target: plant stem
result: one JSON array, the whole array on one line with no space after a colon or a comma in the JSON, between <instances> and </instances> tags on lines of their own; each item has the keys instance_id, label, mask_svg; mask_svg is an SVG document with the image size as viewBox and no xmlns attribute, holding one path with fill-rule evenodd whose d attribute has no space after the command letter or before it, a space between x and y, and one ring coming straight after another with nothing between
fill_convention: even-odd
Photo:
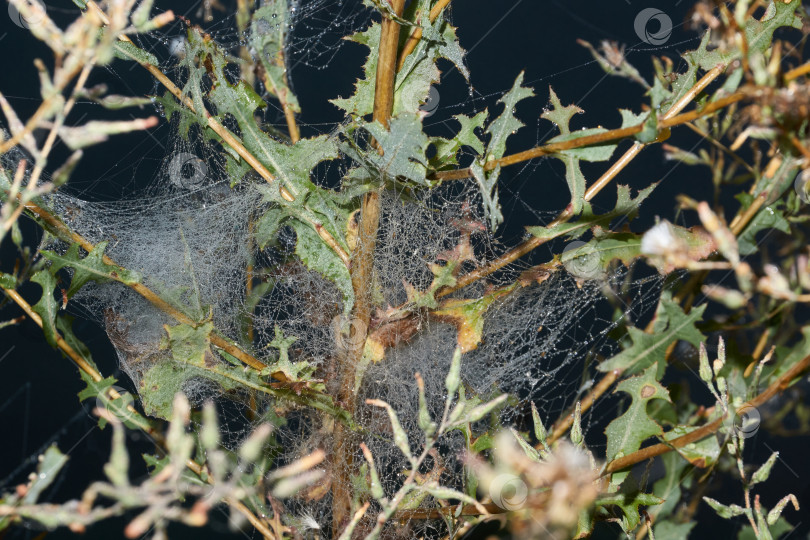
<instances>
[{"instance_id":1,"label":"plant stem","mask_svg":"<svg viewBox=\"0 0 810 540\"><path fill-rule=\"evenodd\" d=\"M643 130L644 123L633 126L626 127L555 143L551 143L540 146L488 162L484 166L484 171L490 171L496 168L524 162L536 158L572 149L604 143L629 137L638 134ZM706 116L740 101L745 98L745 94L739 92L710 103L701 109L663 118L659 125L662 130L691 122L698 118ZM473 175L470 168L436 172L430 178L436 180L456 180L469 178Z\"/></svg>"},{"instance_id":2,"label":"plant stem","mask_svg":"<svg viewBox=\"0 0 810 540\"><path fill-rule=\"evenodd\" d=\"M653 445L639 450L626 456L613 460L605 468L602 474L604 476L632 466L645 460L653 458L702 439L716 432L722 427L728 413L724 414L712 422L687 434L667 442ZM738 414L750 407L760 407L778 393L789 387L792 381L810 368L810 356L807 356L792 367L775 381L765 390L738 410Z\"/></svg>"},{"instance_id":3,"label":"plant stem","mask_svg":"<svg viewBox=\"0 0 810 540\"><path fill-rule=\"evenodd\" d=\"M476 269L460 277L455 286L446 288L438 292L436 296L441 297L445 296L493 273L522 257L549 240L534 237L515 247L487 265ZM676 118L683 108L724 71L725 65L718 65L707 73L683 96L666 112L660 125L665 126ZM584 201L589 201L599 193L623 168L635 158L646 145L637 142L592 185L587 190L584 196ZM700 112L686 113L684 122L691 121L702 114L714 104L713 110L728 105L743 98L743 94L735 94L724 99L719 100L708 105ZM567 221L572 217L571 204L546 227L551 228ZM499 162L492 162L494 167L498 166ZM591 137L582 137L586 139Z\"/></svg>"},{"instance_id":4,"label":"plant stem","mask_svg":"<svg viewBox=\"0 0 810 540\"><path fill-rule=\"evenodd\" d=\"M273 82L267 71L268 70L264 70L264 74L265 84L267 88L272 88L272 92L277 98L282 106L286 121L291 142L294 144L300 140L300 131L295 118L295 113L288 98L288 87L278 88ZM284 65L283 51L279 51L279 61ZM285 69L283 84L288 85L286 70Z\"/></svg>"},{"instance_id":5,"label":"plant stem","mask_svg":"<svg viewBox=\"0 0 810 540\"><path fill-rule=\"evenodd\" d=\"M400 71L403 67L406 59L414 50L420 40L421 40L423 32L421 28L415 28L409 36L404 45L398 61L397 71ZM430 11L429 15L429 19L431 23L435 22L441 12L449 5L451 0L439 0Z\"/></svg>"},{"instance_id":6,"label":"plant stem","mask_svg":"<svg viewBox=\"0 0 810 540\"><path fill-rule=\"evenodd\" d=\"M79 244L88 253L97 247L84 237L68 228L64 223L45 210L33 203L25 203L25 208L35 215L48 225L56 235L66 241ZM197 323L167 302L142 283L124 283L156 307L169 315L181 324L193 325ZM258 370L263 369L266 365L237 346L217 334L212 333L210 339L212 344L230 354L251 367ZM105 264L116 266L120 266L108 256L104 255L102 259ZM285 383L287 378L281 379L279 375L275 377Z\"/></svg>"},{"instance_id":7,"label":"plant stem","mask_svg":"<svg viewBox=\"0 0 810 540\"><path fill-rule=\"evenodd\" d=\"M204 114L208 126L264 179L271 184L276 180L275 176L246 148L242 142L208 112L208 110L199 111ZM192 99L183 93L160 69L153 65L139 60L133 56L129 57L138 63L148 71L183 104L190 110L196 113ZM348 268L350 262L349 256L323 225L311 217L302 216L302 219L306 219L321 238L341 259ZM288 186L282 186L278 187L282 198L289 202L295 202L295 195L289 191ZM105 24L109 24L107 17L92 0L86 3L88 7L94 9ZM135 45L128 36L121 34L119 40Z\"/></svg>"},{"instance_id":8,"label":"plant stem","mask_svg":"<svg viewBox=\"0 0 810 540\"><path fill-rule=\"evenodd\" d=\"M810 61L804 64L785 73L784 77L784 81L788 82L801 76L810 73Z\"/></svg>"},{"instance_id":9,"label":"plant stem","mask_svg":"<svg viewBox=\"0 0 810 540\"><path fill-rule=\"evenodd\" d=\"M67 116L73 107L76 101L76 96L82 91L92 69L95 64L89 63L85 65L80 74L70 97L65 104L53 125L44 144L31 174L32 181L36 183L42 173L47 157L52 149L58 132L64 123Z\"/></svg>"},{"instance_id":10,"label":"plant stem","mask_svg":"<svg viewBox=\"0 0 810 540\"><path fill-rule=\"evenodd\" d=\"M91 365L74 349L70 346L58 332L56 332L56 343L59 349L63 351L76 365L80 370L84 372L96 382L100 382L103 378L99 372ZM6 288L2 287L4 293L20 307L32 321L34 321L41 329L43 326L42 319L22 297L16 290Z\"/></svg>"},{"instance_id":11,"label":"plant stem","mask_svg":"<svg viewBox=\"0 0 810 540\"><path fill-rule=\"evenodd\" d=\"M371 288L376 241L380 213L379 192L373 191L366 194L362 201L358 242L352 257L351 276L355 299L352 329L355 333L339 367L340 381L338 402L352 414L356 407L354 391L356 372L355 368L362 356L372 309ZM352 434L345 426L338 424L335 429L334 473L332 483L332 513L333 537L351 520L352 487L351 476L353 468L355 445ZM392 19L383 17L379 48L379 57L376 75L373 119L387 128L393 107L397 55L400 25ZM391 9L400 18L404 9L405 0L390 0Z\"/></svg>"}]
</instances>

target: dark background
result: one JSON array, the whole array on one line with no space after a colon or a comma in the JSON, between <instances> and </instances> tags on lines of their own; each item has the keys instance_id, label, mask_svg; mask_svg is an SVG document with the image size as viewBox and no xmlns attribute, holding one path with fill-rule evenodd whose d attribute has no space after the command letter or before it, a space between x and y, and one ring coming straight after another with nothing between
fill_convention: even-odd
<instances>
[{"instance_id":1,"label":"dark background","mask_svg":"<svg viewBox=\"0 0 810 540\"><path fill-rule=\"evenodd\" d=\"M525 85L533 86L538 96L519 105L517 114L527 125L509 140L509 153L525 149L556 135L552 125L538 117L548 100L548 85L552 85L564 104L575 103L587 112L573 119L572 128L599 126L619 127L618 107L638 112L645 99L639 85L606 75L575 39L581 38L596 44L605 38L627 44L629 60L651 81L650 54L667 55L680 65L679 53L697 47L698 36L683 25L692 2L568 1L520 1L456 0L450 17L457 28L472 76L473 96L460 74L444 62L438 111L425 121L433 135L448 134L455 126L448 117L494 104L509 89L520 70L525 70ZM29 321L0 331L0 491L22 482L35 465L37 453L53 442L70 455L70 462L45 499L56 502L77 496L91 480L102 478L101 466L109 456L109 430L100 431L89 411L92 404L81 404L75 395L83 388L75 367L44 343L39 329ZM171 129L164 120L151 132L117 136L88 152L71 180L70 189L84 198L109 201L134 194L154 178L167 152ZM329 98L350 95L365 53L358 45L345 45L329 61L292 58L290 75L304 113L299 117L304 137L324 132L342 119L342 112L327 102ZM567 204L569 197L562 168L553 160L542 160L505 169L500 184L506 222L500 231L507 246L521 239L523 225L544 223ZM639 188L664 179L652 195L638 228L650 225L656 214L675 220L674 197L683 191L698 199L712 194L708 171L665 163L660 146L648 149L619 175L618 181ZM39 105L38 78L31 61L36 57L51 61L46 48L0 12L0 89L24 121ZM768 508L787 492L796 493L805 508L810 504L807 481L810 470L805 449L809 439L779 439L761 432L747 442L746 461L762 464L774 448L782 453L769 482L757 488ZM88 85L106 82L114 93L137 95L163 93L145 71L133 64L116 60L110 67L95 70ZM667 12L676 27L669 41L656 49L642 42L632 27L637 12L651 5ZM90 348L104 375L115 375L123 387L131 384L118 370L116 355L103 332L92 322L76 320L76 332ZM703 504L692 537L734 538L745 520L722 521ZM157 2L157 9L171 9L210 30L232 39L233 20L215 12L215 22L206 25L197 14L199 3ZM117 111L113 115L92 104L79 104L69 120L78 123L89 118L145 117L156 113L153 109ZM731 480L709 495L724 502L742 502L738 479ZM71 2L47 2L49 14L63 26L77 11ZM120 537L124 522L118 520L90 528L87 538ZM784 515L798 527L789 537L806 537L810 523L791 510ZM615 202L615 188L607 188L594 202L597 209L607 209ZM204 532L204 538L228 534L221 515ZM136 432L127 433L134 451L151 451L150 445ZM671 142L689 149L698 141L687 133L676 132ZM7 271L15 256L6 243L0 253L0 265ZM168 58L165 42L145 40L162 60ZM591 181L607 167L606 163L582 168ZM173 527L171 537L202 537L199 532ZM53 154L51 171L69 154L62 145ZM32 538L40 532L15 530L7 538ZM19 315L14 306L0 310L0 321ZM603 426L596 426L586 435L600 444ZM266 120L283 125L283 115L271 109ZM24 223L23 231L31 244L36 237L36 229ZM35 301L38 289L35 285L22 291ZM181 34L178 23L166 29L168 36ZM47 536L61 539L71 534L61 530ZM727 217L738 208L730 202ZM617 526L604 532L619 535ZM550 253L535 254L542 259Z\"/></svg>"}]
</instances>

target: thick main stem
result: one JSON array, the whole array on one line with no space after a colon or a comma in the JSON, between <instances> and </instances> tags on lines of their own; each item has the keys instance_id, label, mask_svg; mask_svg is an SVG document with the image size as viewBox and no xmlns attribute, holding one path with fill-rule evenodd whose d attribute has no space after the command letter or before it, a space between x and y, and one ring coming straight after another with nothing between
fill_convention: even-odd
<instances>
[{"instance_id":1,"label":"thick main stem","mask_svg":"<svg viewBox=\"0 0 810 540\"><path fill-rule=\"evenodd\" d=\"M362 202L359 238L351 263L351 275L355 301L351 328L354 334L349 341L350 346L343 356L340 368L340 383L338 401L351 413L355 411L356 398L354 394L356 367L362 356L372 310L371 291L374 257L380 212L378 191L367 193ZM396 21L383 17L375 86L373 118L387 128L393 107L400 27ZM352 489L351 482L355 449L352 433L344 425L337 425L335 432L334 474L332 487L333 501L333 535L334 537L351 518ZM405 0L390 0L391 9L398 16L402 16Z\"/></svg>"}]
</instances>

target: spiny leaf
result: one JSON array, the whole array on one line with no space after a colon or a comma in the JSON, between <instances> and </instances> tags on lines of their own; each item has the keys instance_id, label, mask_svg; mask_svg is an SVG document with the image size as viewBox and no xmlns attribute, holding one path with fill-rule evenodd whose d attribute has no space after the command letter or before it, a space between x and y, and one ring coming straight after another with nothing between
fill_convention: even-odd
<instances>
[{"instance_id":1,"label":"spiny leaf","mask_svg":"<svg viewBox=\"0 0 810 540\"><path fill-rule=\"evenodd\" d=\"M54 349L57 345L56 339L58 335L56 330L55 321L59 307L54 297L54 291L56 287L56 279L48 270L40 270L31 277L30 281L39 284L42 288L42 294L40 300L32 306L33 311L39 315L42 321L42 329L46 340Z\"/></svg>"},{"instance_id":2,"label":"spiny leaf","mask_svg":"<svg viewBox=\"0 0 810 540\"><path fill-rule=\"evenodd\" d=\"M98 397L106 393L117 381L114 377L109 377L105 378L100 381L96 381L88 375L81 372L82 379L87 383L86 387L78 393L79 400L82 401L89 399Z\"/></svg>"},{"instance_id":3,"label":"spiny leaf","mask_svg":"<svg viewBox=\"0 0 810 540\"><path fill-rule=\"evenodd\" d=\"M628 455L640 449L642 442L651 437L663 435L663 431L660 425L650 418L647 412L647 404L654 399L663 399L669 402L669 395L667 391L656 379L656 366L650 366L646 371L635 377L623 380L616 388L616 392L625 392L631 396L631 402L627 410L619 417L613 420L608 426L605 431L607 438L607 448L606 455L608 460L612 460L621 452Z\"/></svg>"},{"instance_id":4,"label":"spiny leaf","mask_svg":"<svg viewBox=\"0 0 810 540\"><path fill-rule=\"evenodd\" d=\"M506 149L506 140L525 124L515 117L515 108L519 102L535 95L532 89L522 86L525 73L521 72L516 79L511 90L504 95L498 102L504 105L503 111L499 117L492 121L487 127L486 132L490 138L487 145L485 162L503 157Z\"/></svg>"},{"instance_id":5,"label":"spiny leaf","mask_svg":"<svg viewBox=\"0 0 810 540\"><path fill-rule=\"evenodd\" d=\"M63 314L56 317L56 327L65 341L69 345L91 366L97 370L98 369L87 346L82 341L78 339L73 331L72 326L75 317L67 314Z\"/></svg>"},{"instance_id":6,"label":"spiny leaf","mask_svg":"<svg viewBox=\"0 0 810 540\"><path fill-rule=\"evenodd\" d=\"M626 532L630 532L636 528L640 522L639 506L648 506L660 504L664 500L652 494L642 493L638 491L627 492L623 490L621 492L614 494L600 496L596 501L596 506L606 506L613 505L618 506L623 515L621 522L622 529Z\"/></svg>"},{"instance_id":7,"label":"spiny leaf","mask_svg":"<svg viewBox=\"0 0 810 540\"><path fill-rule=\"evenodd\" d=\"M571 195L572 210L576 215L582 210L586 186L586 182L579 165L580 160L591 161L604 161L610 159L616 147L616 143L609 143L598 145L563 151L553 155L563 162L566 168L566 179ZM563 106L553 89L549 87L550 100L551 108L544 111L541 117L554 123L560 131L560 135L550 140L549 143L568 141L583 136L604 132L603 128L593 128L576 132L571 131L570 122L574 115L585 112L575 105Z\"/></svg>"},{"instance_id":8,"label":"spiny leaf","mask_svg":"<svg viewBox=\"0 0 810 540\"><path fill-rule=\"evenodd\" d=\"M209 321L194 327L190 325L182 324L174 326L164 326L168 335L168 345L175 360L184 363L201 366L206 364L206 355L208 355L208 362L213 361L210 350L210 335L213 330L213 323Z\"/></svg>"},{"instance_id":9,"label":"spiny leaf","mask_svg":"<svg viewBox=\"0 0 810 540\"><path fill-rule=\"evenodd\" d=\"M403 114L392 119L387 130L378 122L361 123L357 125L365 130L377 141L382 153L360 149L354 141L350 140L345 150L350 157L368 169L375 172L384 179L408 181L421 186L430 187L431 183L427 178L427 160L425 152L429 144L429 138L423 133L421 123L415 114Z\"/></svg>"},{"instance_id":10,"label":"spiny leaf","mask_svg":"<svg viewBox=\"0 0 810 540\"><path fill-rule=\"evenodd\" d=\"M282 329L277 324L274 329L275 333L274 339L269 343L269 347L277 349L279 353L278 359L270 365L262 370L262 376L272 376L280 371L289 381L297 381L309 379L315 368L306 361L291 362L289 356L289 348L298 338L291 336L285 337Z\"/></svg>"},{"instance_id":11,"label":"spiny leaf","mask_svg":"<svg viewBox=\"0 0 810 540\"><path fill-rule=\"evenodd\" d=\"M70 287L66 293L69 298L91 280L100 283L108 281L117 281L129 285L140 282L140 276L136 273L114 265L107 264L103 260L107 242L101 242L83 259L79 254L79 245L74 243L63 256L49 251L41 251L42 255L52 262L51 269L53 273L67 266L74 269Z\"/></svg>"},{"instance_id":12,"label":"spiny leaf","mask_svg":"<svg viewBox=\"0 0 810 540\"><path fill-rule=\"evenodd\" d=\"M287 81L284 48L289 25L287 18L288 8L286 0L273 0L266 3L254 12L251 25L250 42L264 68L266 89L283 103L287 103L296 112L301 112L296 96L292 93Z\"/></svg>"},{"instance_id":13,"label":"spiny leaf","mask_svg":"<svg viewBox=\"0 0 810 540\"><path fill-rule=\"evenodd\" d=\"M782 204L777 203L772 205L761 208L739 236L737 239L740 255L750 255L756 253L758 249L757 235L761 232L768 229L776 229L786 234L790 234L790 226L783 214Z\"/></svg>"},{"instance_id":14,"label":"spiny leaf","mask_svg":"<svg viewBox=\"0 0 810 540\"><path fill-rule=\"evenodd\" d=\"M303 263L310 269L319 273L333 282L343 294L344 306L344 312L348 312L353 305L354 295L349 271L338 256L321 239L309 226L294 219L289 222L295 231L297 238L295 252Z\"/></svg>"},{"instance_id":15,"label":"spiny leaf","mask_svg":"<svg viewBox=\"0 0 810 540\"><path fill-rule=\"evenodd\" d=\"M423 36L412 53L407 58L401 70L397 73L394 84L395 92L392 115L397 116L403 113L415 114L426 99L433 84L439 81L440 73L435 64L438 58L446 58L455 64L463 75L468 78L469 74L463 61L465 53L458 43L455 29L444 20L442 14L432 24L423 13L422 20ZM347 98L337 98L329 101L350 115L361 117L371 114L373 110L376 75L379 58L379 46L381 27L380 23L373 23L369 28L346 38L369 48L369 54L364 65L364 77L357 81L353 95Z\"/></svg>"},{"instance_id":16,"label":"spiny leaf","mask_svg":"<svg viewBox=\"0 0 810 540\"><path fill-rule=\"evenodd\" d=\"M315 186L310 179L310 172L320 161L338 158L337 148L332 138L325 136L299 140L295 145L287 145L277 142L260 128L254 115L256 110L267 106L250 86L243 81L231 85L225 72L227 61L222 51L208 38L201 35L197 29L190 29L188 36L186 62L189 72L188 81L184 89L191 97L197 111L204 111L204 97L201 92L203 78L207 76L213 81L208 97L215 106L218 120L227 123L227 116L236 120L245 148L277 178L270 186L266 186L264 192L268 199L288 209L290 213L313 229L322 225L339 244L344 244L342 232L345 228L346 212L342 212L319 187ZM291 203L280 195L282 184L296 200ZM196 118L202 126L207 126L208 119L198 114Z\"/></svg>"},{"instance_id":17,"label":"spiny leaf","mask_svg":"<svg viewBox=\"0 0 810 540\"><path fill-rule=\"evenodd\" d=\"M329 101L335 105L347 113L362 117L372 113L374 100L374 88L379 57L378 45L380 40L381 28L380 23L373 23L369 28L362 32L343 38L367 46L370 52L364 66L365 77L357 81L355 85L355 91L351 97L345 98L336 98Z\"/></svg>"},{"instance_id":18,"label":"spiny leaf","mask_svg":"<svg viewBox=\"0 0 810 540\"><path fill-rule=\"evenodd\" d=\"M593 214L590 205L586 205L583 212L575 222L567 222L558 224L553 227L531 226L526 228L530 233L539 238L550 240L559 236L566 236L573 239L579 237L592 227L597 226L607 229L613 219L625 217L628 222L637 216L641 204L659 184L655 183L638 192L637 198L632 198L629 187L621 184L617 186L617 202L615 207L612 211L599 215Z\"/></svg>"},{"instance_id":19,"label":"spiny leaf","mask_svg":"<svg viewBox=\"0 0 810 540\"><path fill-rule=\"evenodd\" d=\"M580 279L592 279L602 275L610 263L617 259L621 260L625 265L629 265L640 256L641 237L632 233L605 233L589 242L565 251L561 254L560 259L570 273Z\"/></svg>"},{"instance_id":20,"label":"spiny leaf","mask_svg":"<svg viewBox=\"0 0 810 540\"><path fill-rule=\"evenodd\" d=\"M773 34L779 28L783 27L802 28L802 19L796 15L796 11L801 5L800 0L783 1L769 2L766 14L758 19L752 16L748 17L742 24L744 30L746 42L746 48L749 58L755 54L764 54L770 46L773 40ZM704 70L708 70L721 63L727 65L743 56L741 49L736 47L727 49L717 48L710 51L701 42L701 47L688 59L697 64Z\"/></svg>"},{"instance_id":21,"label":"spiny leaf","mask_svg":"<svg viewBox=\"0 0 810 540\"><path fill-rule=\"evenodd\" d=\"M440 170L458 164L458 153L465 146L472 148L478 155L482 155L485 150L484 144L477 134L476 130L483 130L488 111L483 110L474 116L458 115L452 117L460 123L460 128L454 137L448 139L441 137L431 137L430 142L436 151L436 155L430 159L430 166L435 170Z\"/></svg>"}]
</instances>

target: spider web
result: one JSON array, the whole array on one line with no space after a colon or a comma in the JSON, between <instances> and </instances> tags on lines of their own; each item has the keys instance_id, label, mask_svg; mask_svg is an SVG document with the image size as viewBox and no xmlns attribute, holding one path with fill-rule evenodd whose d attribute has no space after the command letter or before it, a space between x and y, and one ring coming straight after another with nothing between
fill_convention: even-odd
<instances>
[{"instance_id":1,"label":"spider web","mask_svg":"<svg viewBox=\"0 0 810 540\"><path fill-rule=\"evenodd\" d=\"M48 199L53 212L93 243L108 242L106 253L121 266L140 273L147 287L173 298L201 319L210 314L217 329L265 361L272 362L276 354L271 344L278 330L296 339L290 350L292 361L307 360L324 379L340 341L338 321L344 309L342 294L330 280L288 258L296 243L295 231L284 227L275 246L261 250L250 241L251 228L264 206L257 181L243 182L233 189L218 146L204 140L196 127L187 138L178 135L175 121L158 174L145 185L123 189L120 200L91 203L80 196L94 186L84 182L80 191L63 190ZM655 304L662 281L655 276L636 278L630 269L618 267L601 279L582 282L561 269L545 281L528 285L498 301L488 310L480 346L462 356L462 378L469 394L486 399L504 391L520 399L500 412L501 425L525 429L531 400L548 424L557 418L594 384L595 363L619 350L608 334L626 317L643 318ZM375 255L379 307L402 305L408 298L404 282L425 290L433 277L427 266L460 242L459 220L486 223L481 197L473 185L450 184L405 198L391 192L383 193L381 223ZM358 404L371 397L391 403L413 445L423 438L417 424L418 396L414 373L422 373L430 412L440 416L445 397L444 381L456 344L456 330L446 323L425 319L414 338L388 351L383 361L369 365L359 391ZM138 389L145 370L163 353L164 326L177 323L132 291L116 284L89 284L68 308L100 324L116 348L122 369ZM331 66L345 42L340 38L367 26L371 14L357 2L321 0L292 2L287 62L324 70ZM507 224L497 233L480 232L471 237L476 260L467 270L491 260L514 243L516 215L532 224L548 222L556 214L523 195L524 185L548 163L544 161L514 171L502 191ZM278 465L289 463L318 447L328 447L332 427L315 414L266 401L256 408L287 415L274 431ZM388 418L377 409L360 405L356 415L380 470L385 493L390 497L402 482L407 462L392 441ZM196 406L211 398L220 404L227 444L234 446L265 416L251 414L241 395L226 395L212 382L190 379L183 389ZM445 436L433 464L444 484L461 490L464 440L458 432ZM563 250L559 241L454 296L473 299L490 288L510 284L535 263ZM323 528L329 528L330 496L311 492L284 502L301 531L313 520ZM205 28L224 49L235 52L245 41L235 32L233 16L226 16ZM482 95L469 88L465 98L445 106L452 113L474 111L503 93ZM318 166L314 182L329 188L350 168L346 159ZM161 44L170 54L183 34L168 28L164 33L142 39L141 45L152 50ZM408 535L446 532L442 523L412 521ZM176 58L167 53L161 69L176 80L183 75ZM264 118L270 127L284 125L281 110L269 108ZM303 124L310 133L331 133L335 125ZM249 289L268 289L256 304L246 301ZM43 247L65 251L68 246L55 241ZM537 128L536 143L548 137ZM586 435L593 417L584 418ZM436 505L428 496L422 505Z\"/></svg>"}]
</instances>

